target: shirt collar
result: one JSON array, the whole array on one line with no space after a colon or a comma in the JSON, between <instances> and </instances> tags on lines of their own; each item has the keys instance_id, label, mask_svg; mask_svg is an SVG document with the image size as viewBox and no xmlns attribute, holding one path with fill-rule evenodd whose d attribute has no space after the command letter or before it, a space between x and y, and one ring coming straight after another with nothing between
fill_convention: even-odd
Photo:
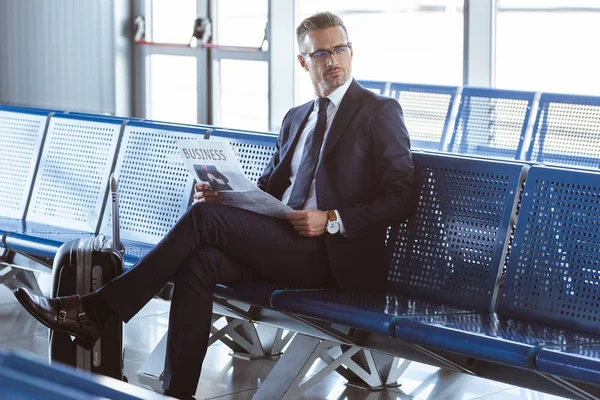
<instances>
[{"instance_id":1,"label":"shirt collar","mask_svg":"<svg viewBox=\"0 0 600 400\"><path fill-rule=\"evenodd\" d=\"M327 96L333 105L337 108L339 107L343 98L349 87L352 82L352 77L349 77L345 83L341 86L336 89L331 93ZM318 102L317 104L318 97L316 97L314 101L314 109L318 111Z\"/></svg>"}]
</instances>

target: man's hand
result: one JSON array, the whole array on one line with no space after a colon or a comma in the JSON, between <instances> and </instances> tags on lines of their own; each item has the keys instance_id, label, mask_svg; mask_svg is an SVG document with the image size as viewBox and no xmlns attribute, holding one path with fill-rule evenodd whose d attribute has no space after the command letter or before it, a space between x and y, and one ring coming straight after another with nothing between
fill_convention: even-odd
<instances>
[{"instance_id":1,"label":"man's hand","mask_svg":"<svg viewBox=\"0 0 600 400\"><path fill-rule=\"evenodd\" d=\"M286 215L286 219L294 226L294 228L300 235L308 237L317 237L324 234L326 225L328 221L328 217L326 211L314 210L304 210L302 211L298 211Z\"/></svg>"},{"instance_id":2,"label":"man's hand","mask_svg":"<svg viewBox=\"0 0 600 400\"><path fill-rule=\"evenodd\" d=\"M218 202L222 201L222 195L218 192L213 190L208 184L204 184L196 183L194 187L194 202Z\"/></svg>"}]
</instances>

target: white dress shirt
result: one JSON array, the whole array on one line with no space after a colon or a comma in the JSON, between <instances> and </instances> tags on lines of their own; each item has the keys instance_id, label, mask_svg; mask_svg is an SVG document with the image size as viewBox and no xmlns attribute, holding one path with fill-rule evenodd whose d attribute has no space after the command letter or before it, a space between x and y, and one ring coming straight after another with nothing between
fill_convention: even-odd
<instances>
[{"instance_id":1,"label":"white dress shirt","mask_svg":"<svg viewBox=\"0 0 600 400\"><path fill-rule=\"evenodd\" d=\"M347 90L352 82L351 76L343 85L339 87L327 96L330 101L327 108L327 122L320 154L318 164L310 186L306 202L304 204L303 210L318 210L315 183L316 174L320 165L323 149L323 145L326 141L332 123ZM314 101L313 111L310 114L296 145L291 162L290 186L287 188L282 197L282 202L287 204L290 198L302 158L308 134L313 130L317 122L318 110L317 96ZM343 223L337 210L335 210L338 222L340 223L340 233L346 234Z\"/></svg>"}]
</instances>

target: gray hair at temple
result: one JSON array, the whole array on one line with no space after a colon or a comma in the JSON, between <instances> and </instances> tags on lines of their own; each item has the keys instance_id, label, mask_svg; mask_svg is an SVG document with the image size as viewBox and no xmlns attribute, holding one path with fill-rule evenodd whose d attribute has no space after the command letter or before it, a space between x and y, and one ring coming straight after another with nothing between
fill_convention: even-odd
<instances>
[{"instance_id":1,"label":"gray hair at temple","mask_svg":"<svg viewBox=\"0 0 600 400\"><path fill-rule=\"evenodd\" d=\"M304 40L308 32L320 30L324 30L331 27L340 26L343 30L347 41L348 39L348 35L347 30L341 18L333 13L326 11L328 12L323 12L317 13L303 20L297 28L296 31L297 40L300 52L304 53Z\"/></svg>"}]
</instances>

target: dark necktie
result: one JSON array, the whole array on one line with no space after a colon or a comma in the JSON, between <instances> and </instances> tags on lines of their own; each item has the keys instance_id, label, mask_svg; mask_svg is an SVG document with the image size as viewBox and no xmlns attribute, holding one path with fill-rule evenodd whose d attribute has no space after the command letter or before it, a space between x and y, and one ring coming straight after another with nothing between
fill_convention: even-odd
<instances>
[{"instance_id":1,"label":"dark necktie","mask_svg":"<svg viewBox=\"0 0 600 400\"><path fill-rule=\"evenodd\" d=\"M301 162L299 166L290 198L288 202L288 206L296 210L302 209L305 202L312 182L314 177L315 170L317 165L326 128L327 118L327 108L330 100L325 97L319 97L318 101L318 113L317 122L314 129L309 133L307 137Z\"/></svg>"}]
</instances>

